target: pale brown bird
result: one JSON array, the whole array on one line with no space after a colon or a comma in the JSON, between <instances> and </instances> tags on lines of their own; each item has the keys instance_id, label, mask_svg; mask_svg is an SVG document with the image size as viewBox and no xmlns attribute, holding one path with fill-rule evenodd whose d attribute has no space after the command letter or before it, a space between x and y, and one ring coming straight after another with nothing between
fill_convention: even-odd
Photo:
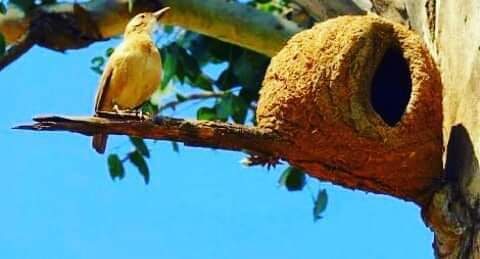
<instances>
[{"instance_id":1,"label":"pale brown bird","mask_svg":"<svg viewBox=\"0 0 480 259\"><path fill-rule=\"evenodd\" d=\"M138 108L145 102L146 102L155 91L160 83L162 75L162 68L160 54L152 38L152 34L159 20L170 8L167 7L153 13L142 13L135 16L127 25L124 34L124 39L115 49L111 55L107 63L100 80L96 96L95 111L96 116L101 116L99 112L118 112L122 110L132 110ZM107 135L101 134L93 135L92 147L99 153L104 153L107 141Z\"/></svg>"}]
</instances>

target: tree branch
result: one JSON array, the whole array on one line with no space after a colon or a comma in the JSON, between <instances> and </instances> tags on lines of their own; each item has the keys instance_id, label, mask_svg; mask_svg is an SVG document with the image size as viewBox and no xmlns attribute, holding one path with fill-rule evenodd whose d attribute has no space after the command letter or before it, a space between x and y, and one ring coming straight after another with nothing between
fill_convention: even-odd
<instances>
[{"instance_id":1,"label":"tree branch","mask_svg":"<svg viewBox=\"0 0 480 259\"><path fill-rule=\"evenodd\" d=\"M304 169L312 177L348 188L361 190L388 195L422 204L424 196L429 196L429 192L425 188L419 189L416 179L402 174L396 174L389 177L379 177L367 168L362 169L345 166L340 163L332 162L329 158L313 154L311 150L304 149L287 140L274 132L256 127L212 121L192 121L174 118L159 116L152 120L139 120L137 116L125 115L120 116L111 113L103 115L108 117L83 117L53 116L39 117L32 119L36 122L32 125L21 125L13 129L41 131L68 131L83 134L89 136L100 133L115 135L127 135L150 139L184 142L184 145L246 152L252 154L254 158L260 158L260 164L267 163L281 159L288 162L292 165ZM409 180L412 184L404 185Z\"/></svg>"},{"instance_id":2,"label":"tree branch","mask_svg":"<svg viewBox=\"0 0 480 259\"><path fill-rule=\"evenodd\" d=\"M42 131L67 131L79 133L86 135L92 135L96 133L102 133L114 135L128 135L151 139L182 142L190 146L196 146L241 151L246 151L268 156L278 156L282 146L286 145L276 134L257 128L234 124L210 121L191 121L167 117L158 116L153 120L143 120L135 119L130 116L115 116L115 118L52 116L38 117L33 119L36 123L32 125L24 125L13 128L15 129Z\"/></svg>"},{"instance_id":3,"label":"tree branch","mask_svg":"<svg viewBox=\"0 0 480 259\"><path fill-rule=\"evenodd\" d=\"M318 21L323 21L330 18L342 15L358 15L365 14L367 10L364 9L352 0L294 0L294 2L301 6L314 18Z\"/></svg>"},{"instance_id":4,"label":"tree branch","mask_svg":"<svg viewBox=\"0 0 480 259\"><path fill-rule=\"evenodd\" d=\"M217 98L222 97L226 95L226 92L205 92L201 93L196 93L188 95L183 97L185 99L181 100L176 100L169 102L166 103L158 107L158 113L167 109L171 109L175 110L177 106L187 101L200 100L208 99L213 98Z\"/></svg>"},{"instance_id":5,"label":"tree branch","mask_svg":"<svg viewBox=\"0 0 480 259\"><path fill-rule=\"evenodd\" d=\"M83 47L93 42L121 34L128 20L138 12L157 10L164 6L170 6L173 10L166 15L162 23L181 27L204 34L271 56L281 49L289 38L300 30L296 24L280 17L257 10L247 5L238 3L234 1L212 0L199 1L195 0L136 0L131 14L128 10L128 0L93 0L85 3L61 3L50 5L42 5L27 14L13 5L9 5L7 15L0 15L0 30L5 36L8 43L14 42L40 20L33 17L37 13L45 14L40 18L49 21L48 26L44 26L46 31L42 35L48 35L49 42L45 42L42 46L57 50L62 50ZM79 40L75 35L82 35L81 39L88 39L83 45L75 45Z\"/></svg>"},{"instance_id":6,"label":"tree branch","mask_svg":"<svg viewBox=\"0 0 480 259\"><path fill-rule=\"evenodd\" d=\"M9 47L6 53L0 59L0 71L1 71L7 66L14 61L19 58L35 45L35 43L30 36L30 33L27 32L26 34L19 39L18 43L15 44Z\"/></svg>"},{"instance_id":7,"label":"tree branch","mask_svg":"<svg viewBox=\"0 0 480 259\"><path fill-rule=\"evenodd\" d=\"M409 16L407 8L407 5L417 2L417 0L413 1L401 0L371 0L372 6L372 11L381 16L393 21L404 24L408 24L409 20Z\"/></svg>"}]
</instances>

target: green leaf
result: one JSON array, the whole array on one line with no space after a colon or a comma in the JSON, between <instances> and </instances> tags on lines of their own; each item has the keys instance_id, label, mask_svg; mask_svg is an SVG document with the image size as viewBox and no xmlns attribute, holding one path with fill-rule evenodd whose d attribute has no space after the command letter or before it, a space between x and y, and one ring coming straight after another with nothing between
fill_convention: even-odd
<instances>
[{"instance_id":1,"label":"green leaf","mask_svg":"<svg viewBox=\"0 0 480 259\"><path fill-rule=\"evenodd\" d=\"M327 193L325 189L322 189L318 191L317 197L314 203L313 213L314 221L316 221L322 218L321 214L324 212L327 206L328 202L328 197Z\"/></svg>"},{"instance_id":2,"label":"green leaf","mask_svg":"<svg viewBox=\"0 0 480 259\"><path fill-rule=\"evenodd\" d=\"M279 184L286 187L288 191L298 191L302 190L305 185L306 181L306 173L301 170L295 167L290 166L283 172L279 180Z\"/></svg>"},{"instance_id":3,"label":"green leaf","mask_svg":"<svg viewBox=\"0 0 480 259\"><path fill-rule=\"evenodd\" d=\"M174 152L177 153L179 153L179 146L177 142L173 141L170 143L172 143L172 147Z\"/></svg>"},{"instance_id":4,"label":"green leaf","mask_svg":"<svg viewBox=\"0 0 480 259\"><path fill-rule=\"evenodd\" d=\"M184 96L178 93L176 93L176 97L179 102L183 102L187 100L188 99Z\"/></svg>"},{"instance_id":5,"label":"green leaf","mask_svg":"<svg viewBox=\"0 0 480 259\"><path fill-rule=\"evenodd\" d=\"M129 138L131 142L135 147L137 151L138 151L144 156L148 158L150 157L150 155L149 150L144 141L142 138L134 137L129 137Z\"/></svg>"},{"instance_id":6,"label":"green leaf","mask_svg":"<svg viewBox=\"0 0 480 259\"><path fill-rule=\"evenodd\" d=\"M105 62L105 58L101 56L97 56L93 58L92 58L91 62L93 66L103 66Z\"/></svg>"},{"instance_id":7,"label":"green leaf","mask_svg":"<svg viewBox=\"0 0 480 259\"><path fill-rule=\"evenodd\" d=\"M230 89L233 87L238 85L238 80L234 74L233 71L233 70L230 66L222 72L219 77L215 83L219 89L225 91Z\"/></svg>"},{"instance_id":8,"label":"green leaf","mask_svg":"<svg viewBox=\"0 0 480 259\"><path fill-rule=\"evenodd\" d=\"M112 53L113 55L114 49L115 48L109 47L111 48L107 48L106 53L105 52L106 57L110 57L111 55Z\"/></svg>"},{"instance_id":9,"label":"green leaf","mask_svg":"<svg viewBox=\"0 0 480 259\"><path fill-rule=\"evenodd\" d=\"M123 164L121 160L119 158L117 154L110 154L107 159L109 171L112 179L113 180L117 179L115 178L123 179L125 174Z\"/></svg>"},{"instance_id":10,"label":"green leaf","mask_svg":"<svg viewBox=\"0 0 480 259\"><path fill-rule=\"evenodd\" d=\"M146 185L147 184L148 184L150 180L150 175L148 166L144 158L141 153L138 150L130 153L129 154L129 159L132 164L136 166L139 172L143 177Z\"/></svg>"},{"instance_id":11,"label":"green leaf","mask_svg":"<svg viewBox=\"0 0 480 259\"><path fill-rule=\"evenodd\" d=\"M192 86L208 91L213 91L212 82L208 76L203 74L199 74L195 79L192 83L191 81Z\"/></svg>"},{"instance_id":12,"label":"green leaf","mask_svg":"<svg viewBox=\"0 0 480 259\"><path fill-rule=\"evenodd\" d=\"M258 100L259 96L258 90L254 89L250 89L250 88L243 87L240 91L239 96L244 99L246 103L250 103L250 102Z\"/></svg>"},{"instance_id":13,"label":"green leaf","mask_svg":"<svg viewBox=\"0 0 480 259\"><path fill-rule=\"evenodd\" d=\"M101 56L95 56L91 61L92 66L90 68L95 72L99 74L102 74L103 71L102 68L105 63L105 58Z\"/></svg>"},{"instance_id":14,"label":"green leaf","mask_svg":"<svg viewBox=\"0 0 480 259\"><path fill-rule=\"evenodd\" d=\"M163 32L167 34L171 34L174 30L174 26L168 25L164 25L163 28Z\"/></svg>"},{"instance_id":15,"label":"green leaf","mask_svg":"<svg viewBox=\"0 0 480 259\"><path fill-rule=\"evenodd\" d=\"M227 95L221 98L219 104L218 102L215 106L217 117L218 118L222 121L227 121L230 116L233 112L234 107L233 106L233 97L231 94L227 94Z\"/></svg>"},{"instance_id":16,"label":"green leaf","mask_svg":"<svg viewBox=\"0 0 480 259\"><path fill-rule=\"evenodd\" d=\"M202 107L197 110L197 120L217 120L217 116L216 109L214 108Z\"/></svg>"},{"instance_id":17,"label":"green leaf","mask_svg":"<svg viewBox=\"0 0 480 259\"><path fill-rule=\"evenodd\" d=\"M10 0L9 3L15 5L24 11L28 11L34 7L35 6L34 1L35 0Z\"/></svg>"},{"instance_id":18,"label":"green leaf","mask_svg":"<svg viewBox=\"0 0 480 259\"><path fill-rule=\"evenodd\" d=\"M248 110L248 105L244 99L240 96L237 96L233 95L232 98L232 103L233 111L231 115L233 120L235 123L244 124L245 122Z\"/></svg>"},{"instance_id":19,"label":"green leaf","mask_svg":"<svg viewBox=\"0 0 480 259\"><path fill-rule=\"evenodd\" d=\"M240 57L233 61L232 66L234 76L238 79L239 83L244 87L258 92L258 89L260 89L261 83L263 80L264 75L269 62L268 58L252 51L244 50Z\"/></svg>"},{"instance_id":20,"label":"green leaf","mask_svg":"<svg viewBox=\"0 0 480 259\"><path fill-rule=\"evenodd\" d=\"M2 2L0 2L0 14L6 14L7 10L5 4Z\"/></svg>"},{"instance_id":21,"label":"green leaf","mask_svg":"<svg viewBox=\"0 0 480 259\"><path fill-rule=\"evenodd\" d=\"M167 86L171 79L175 76L177 68L177 60L174 54L171 47L166 47L161 50L162 56L162 60L164 60L163 65L163 75L161 87L163 90Z\"/></svg>"},{"instance_id":22,"label":"green leaf","mask_svg":"<svg viewBox=\"0 0 480 259\"><path fill-rule=\"evenodd\" d=\"M43 0L41 1L42 5L49 4L53 4L57 2L56 0Z\"/></svg>"},{"instance_id":23,"label":"green leaf","mask_svg":"<svg viewBox=\"0 0 480 259\"><path fill-rule=\"evenodd\" d=\"M179 61L177 67L179 70L178 66L181 66L185 74L190 80L192 82L194 82L201 73L200 67L198 63L194 57L189 54L188 53L183 47L178 46L177 49L177 57Z\"/></svg>"},{"instance_id":24,"label":"green leaf","mask_svg":"<svg viewBox=\"0 0 480 259\"><path fill-rule=\"evenodd\" d=\"M4 37L3 34L0 33L0 57L4 56L5 55L6 47L6 42Z\"/></svg>"},{"instance_id":25,"label":"green leaf","mask_svg":"<svg viewBox=\"0 0 480 259\"><path fill-rule=\"evenodd\" d=\"M186 75L185 72L185 70L183 66L179 65L178 66L179 61L177 64L176 72L175 76L181 84L184 84Z\"/></svg>"},{"instance_id":26,"label":"green leaf","mask_svg":"<svg viewBox=\"0 0 480 259\"><path fill-rule=\"evenodd\" d=\"M158 112L158 107L157 105L152 103L153 102L148 101L143 104L141 108L142 112L143 112L152 116L156 115Z\"/></svg>"}]
</instances>

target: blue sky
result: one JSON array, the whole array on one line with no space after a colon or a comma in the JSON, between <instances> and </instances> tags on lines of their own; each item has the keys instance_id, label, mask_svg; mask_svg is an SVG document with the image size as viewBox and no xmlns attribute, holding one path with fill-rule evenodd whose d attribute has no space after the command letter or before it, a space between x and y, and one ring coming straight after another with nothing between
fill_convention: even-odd
<instances>
[{"instance_id":1,"label":"blue sky","mask_svg":"<svg viewBox=\"0 0 480 259\"><path fill-rule=\"evenodd\" d=\"M330 200L323 219L313 224L312 203L308 190L292 193L278 187L277 180L284 166L271 171L261 168L245 168L239 162L244 156L239 153L182 147L179 154L173 152L169 143L149 143L154 157L149 160L152 175L150 185L145 185L140 175L132 168L127 168L127 177L122 181L112 182L108 174L105 156L97 155L90 147L90 138L72 133L43 133L15 131L10 127L29 121L32 116L40 114L53 114L85 115L91 113L98 76L89 69L91 57L103 54L112 42L102 42L85 49L61 54L36 47L19 60L0 73L0 84L4 98L0 104L2 115L0 119L0 161L3 168L0 183L0 257L13 259L40 258L50 259L61 258L167 258L171 259L204 258L242 258L347 258L383 259L406 258L433 258L431 246L433 236L421 221L419 209L412 204L384 196L348 190L325 183L311 182L309 186L314 191L320 187L327 188ZM115 137L109 144L109 151L127 152L130 146L126 137Z\"/></svg>"}]
</instances>

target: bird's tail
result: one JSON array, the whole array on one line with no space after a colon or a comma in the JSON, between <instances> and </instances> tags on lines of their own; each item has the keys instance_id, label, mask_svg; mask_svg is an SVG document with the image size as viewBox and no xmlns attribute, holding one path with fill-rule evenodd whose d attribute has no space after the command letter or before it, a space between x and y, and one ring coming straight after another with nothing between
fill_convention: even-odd
<instances>
[{"instance_id":1,"label":"bird's tail","mask_svg":"<svg viewBox=\"0 0 480 259\"><path fill-rule=\"evenodd\" d=\"M102 134L95 134L97 135L93 135L92 143L92 147L100 154L102 154L105 152L107 141L107 137L109 136Z\"/></svg>"}]
</instances>

